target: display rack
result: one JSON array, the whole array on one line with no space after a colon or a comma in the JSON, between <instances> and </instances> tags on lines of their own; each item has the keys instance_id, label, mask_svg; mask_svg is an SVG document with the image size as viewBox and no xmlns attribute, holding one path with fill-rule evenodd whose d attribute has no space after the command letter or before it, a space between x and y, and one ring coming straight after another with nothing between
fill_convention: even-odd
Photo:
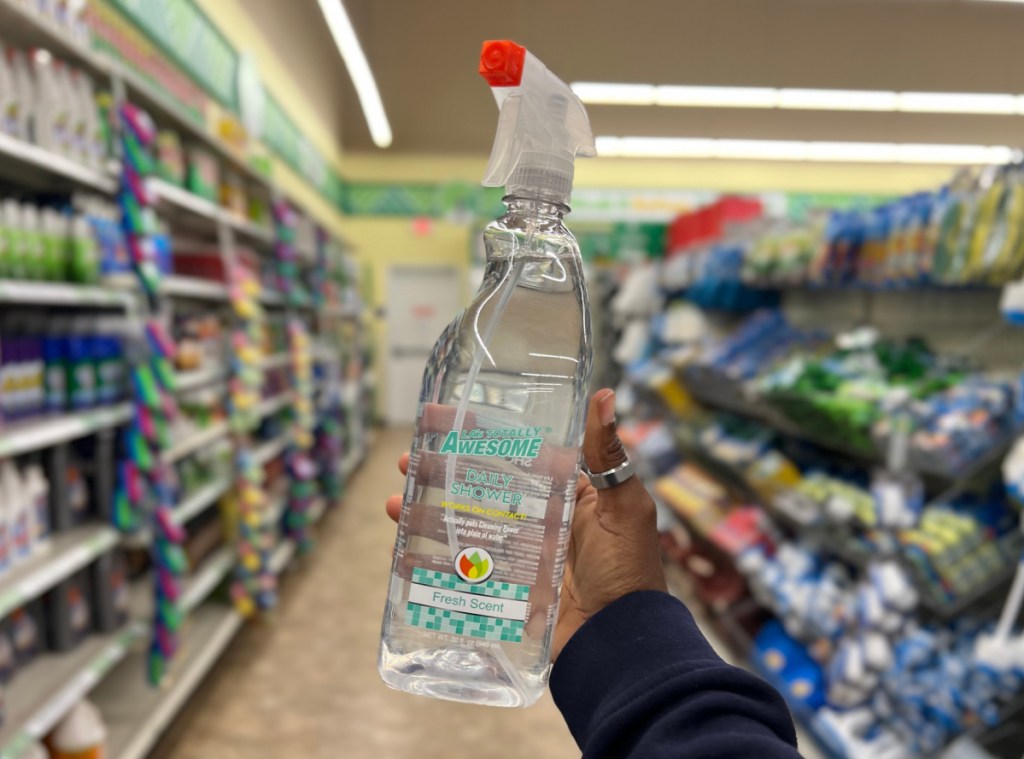
<instances>
[{"instance_id":1,"label":"display rack","mask_svg":"<svg viewBox=\"0 0 1024 759\"><path fill-rule=\"evenodd\" d=\"M186 622L181 632L182 647L160 688L147 684L147 646L141 644L151 633L152 582L144 577L132 584L131 621L113 632L93 633L66 653L41 655L20 672L5 693L6 711L0 735L0 758L13 759L46 735L73 705L87 695L98 705L108 725L108 755L113 759L138 759L148 753L245 621L218 591L237 566L238 556L229 542L213 550L186 576L177 605ZM172 127L204 147L266 197L282 196L272 180L186 114L174 100L121 62L96 51L17 0L0 0L0 28L4 42L48 49L61 60L88 73L119 102L128 101L147 109L159 125ZM57 525L49 550L0 577L0 619L85 570L108 564L115 551L152 544L149 527L124 535L106 524L90 523L76 527ZM173 249L182 240L206 239L229 264L241 245L263 256L270 255L276 238L271 226L246 219L168 182L153 178L147 184L158 217L169 226ZM40 453L59 462L68 443L94 436L104 439L104 453L96 455L96 466L113 466L114 431L133 422L136 413L130 402L0 425L0 460ZM100 171L28 143L0 134L0 178L29 191L67 193L83 191L113 199L120 188L121 162L110 159ZM98 285L0 280L0 305L86 309L119 314L128 333L138 330L138 319L146 304L135 278L119 274ZM157 308L175 309L189 302L211 307L230 327L232 294L225 282L178 274L162 277ZM348 301L343 305L290 304L276 292L264 292L258 300L287 314L300 310L319 339L324 325L336 319L351 323L354 333L330 333L331 340L353 340L354 366L361 369L361 308ZM184 528L198 522L236 487L233 478L219 475L182 494L172 512L172 522ZM176 439L159 457L168 466L239 439L228 421L218 419ZM210 390L223 393L233 370L231 354L195 370L177 372L173 386L178 397ZM367 439L359 412L350 407L345 453L340 469L348 479L365 456ZM291 388L261 399L254 411L260 420L285 413L297 397ZM290 436L286 433L257 443L252 454L261 466L289 451ZM275 575L285 571L301 549L294 540L283 536L272 551L270 566ZM308 520L317 524L336 499L320 494L309 505ZM261 361L261 370L287 372L292 364L289 353L277 353ZM283 493L272 502L269 514L279 523L286 512ZM303 267L316 261L317 250L301 248ZM340 372L317 380L327 390L342 379ZM98 478L107 483L113 472Z\"/></svg>"}]
</instances>

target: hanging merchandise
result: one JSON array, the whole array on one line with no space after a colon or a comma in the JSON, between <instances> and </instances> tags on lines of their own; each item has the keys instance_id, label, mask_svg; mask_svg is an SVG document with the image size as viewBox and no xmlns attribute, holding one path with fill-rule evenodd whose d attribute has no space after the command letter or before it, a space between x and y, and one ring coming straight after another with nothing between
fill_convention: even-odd
<instances>
[{"instance_id":1,"label":"hanging merchandise","mask_svg":"<svg viewBox=\"0 0 1024 759\"><path fill-rule=\"evenodd\" d=\"M285 519L286 532L303 553L311 549L311 507L318 494L316 462L311 456L315 420L313 403L312 346L308 331L302 320L296 316L290 316L286 325L288 351L290 359L290 375L294 389L290 438L292 443L286 458L288 473L290 478ZM273 207L277 237L275 248L278 270L278 281L287 303L292 306L307 305L311 300L311 296L302 283L296 244L301 219L289 204L278 200Z\"/></svg>"},{"instance_id":2,"label":"hanging merchandise","mask_svg":"<svg viewBox=\"0 0 1024 759\"><path fill-rule=\"evenodd\" d=\"M132 341L131 373L135 404L134 422L126 429L124 458L119 466L114 519L122 530L136 530L146 526L152 530L151 552L155 593L153 625L147 676L155 684L163 680L167 663L177 650L181 615L176 605L181 593L181 579L187 570L187 560L181 546L186 533L172 518L176 499L176 482L173 469L161 456L172 444L171 426L177 419L177 406L173 394L175 387L175 346L158 319L151 316L143 325L142 333ZM156 226L152 206L154 198L145 178L152 173L153 161L151 151L157 133L149 115L126 102L120 109L123 154L122 185L119 195L124 233L138 280L152 307L158 303L162 267L153 237Z\"/></svg>"},{"instance_id":3,"label":"hanging merchandise","mask_svg":"<svg viewBox=\"0 0 1024 759\"><path fill-rule=\"evenodd\" d=\"M238 256L229 272L231 303L239 323L231 336L232 358L232 376L230 383L229 420L236 440L235 465L236 550L238 558L231 587L231 596L236 609L246 617L258 609L270 609L276 602L276 578L268 565L276 537L266 489L264 468L254 457L250 436L261 420L256 407L266 378L261 365L264 357L263 345L266 329L265 315L260 302L261 288L254 264L245 256Z\"/></svg>"},{"instance_id":4,"label":"hanging merchandise","mask_svg":"<svg viewBox=\"0 0 1024 759\"><path fill-rule=\"evenodd\" d=\"M390 687L454 700L505 706L527 706L540 698L547 681L562 559L544 563L540 555L564 557L572 511L578 459L592 360L589 305L578 244L562 223L571 195L575 156L596 153L586 111L571 89L521 46L509 41L490 41L483 44L479 67L500 108L499 125L484 185L506 187L509 211L483 231L488 267L476 299L440 337L425 372L385 615L379 659L380 675Z\"/></svg>"}]
</instances>

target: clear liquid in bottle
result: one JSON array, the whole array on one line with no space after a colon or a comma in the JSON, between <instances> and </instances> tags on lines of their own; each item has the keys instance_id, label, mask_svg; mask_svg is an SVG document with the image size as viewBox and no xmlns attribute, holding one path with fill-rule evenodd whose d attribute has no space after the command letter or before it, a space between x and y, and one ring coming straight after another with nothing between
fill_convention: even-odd
<instances>
[{"instance_id":1,"label":"clear liquid in bottle","mask_svg":"<svg viewBox=\"0 0 1024 759\"><path fill-rule=\"evenodd\" d=\"M483 284L470 306L450 324L438 341L425 370L384 619L378 665L382 678L390 687L445 699L500 706L526 706L537 700L545 688L550 667L550 649L574 503L591 365L589 309L578 245L562 222L564 205L510 197L509 212L484 230L487 264Z\"/></svg>"}]
</instances>

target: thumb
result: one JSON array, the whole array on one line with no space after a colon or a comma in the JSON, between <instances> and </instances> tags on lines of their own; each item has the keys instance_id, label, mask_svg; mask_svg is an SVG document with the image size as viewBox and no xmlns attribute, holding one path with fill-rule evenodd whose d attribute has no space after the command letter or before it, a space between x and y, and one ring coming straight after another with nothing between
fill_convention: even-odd
<instances>
[{"instance_id":1,"label":"thumb","mask_svg":"<svg viewBox=\"0 0 1024 759\"><path fill-rule=\"evenodd\" d=\"M598 473L612 469L624 463L627 459L627 455L617 434L615 418L615 392L606 388L597 391L592 397L589 405L583 444L584 461L589 472Z\"/></svg>"}]
</instances>

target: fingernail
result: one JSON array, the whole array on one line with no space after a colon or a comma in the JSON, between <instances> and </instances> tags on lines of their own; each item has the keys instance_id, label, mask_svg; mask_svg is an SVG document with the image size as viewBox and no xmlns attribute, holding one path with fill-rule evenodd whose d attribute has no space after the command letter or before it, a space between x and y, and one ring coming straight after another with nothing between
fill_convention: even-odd
<instances>
[{"instance_id":1,"label":"fingernail","mask_svg":"<svg viewBox=\"0 0 1024 759\"><path fill-rule=\"evenodd\" d=\"M615 396L614 392L610 392L599 401L599 418L602 425L607 426L615 423Z\"/></svg>"}]
</instances>

